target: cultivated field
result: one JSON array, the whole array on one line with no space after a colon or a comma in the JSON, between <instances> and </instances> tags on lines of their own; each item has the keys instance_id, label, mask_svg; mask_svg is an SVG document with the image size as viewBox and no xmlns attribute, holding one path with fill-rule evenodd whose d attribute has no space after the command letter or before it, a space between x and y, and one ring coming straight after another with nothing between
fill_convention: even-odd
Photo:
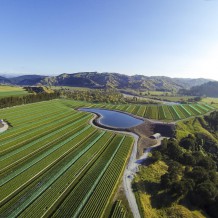
<instances>
[{"instance_id":1,"label":"cultivated field","mask_svg":"<svg viewBox=\"0 0 218 218\"><path fill-rule=\"evenodd\" d=\"M194 116L202 115L216 109L211 105L204 103L201 104L191 104L169 105L146 105L128 104L118 105L104 104L88 105L91 107L96 107L109 109L122 111L125 112L130 113L137 116L156 120L170 121L175 120L179 120L187 118Z\"/></svg>"},{"instance_id":2,"label":"cultivated field","mask_svg":"<svg viewBox=\"0 0 218 218\"><path fill-rule=\"evenodd\" d=\"M208 98L203 98L202 101L203 102L208 104L212 104L212 106L218 108L218 98L214 98L206 97Z\"/></svg>"},{"instance_id":3,"label":"cultivated field","mask_svg":"<svg viewBox=\"0 0 218 218\"><path fill-rule=\"evenodd\" d=\"M74 108L85 103L60 100L52 100L54 101L43 102L4 109L0 110L0 117L9 122L13 127L0 135L0 194L0 211L1 217L78 217L95 217L106 216L110 213L112 196L115 192L130 153L133 142L131 137L104 131L92 127L89 123L92 115L87 113L75 111Z\"/></svg>"},{"instance_id":4,"label":"cultivated field","mask_svg":"<svg viewBox=\"0 0 218 218\"><path fill-rule=\"evenodd\" d=\"M206 113L213 110L213 106L205 104L175 105L171 106L163 105L147 105L125 104L121 105L103 104L92 104L80 101L64 100L53 100L51 101L43 102L8 108L0 110L0 118L5 120L11 125L10 129L0 135L0 194L0 213L2 217L78 217L93 217L108 216L111 209L111 201L121 177L133 144L133 140L131 137L101 130L93 127L88 123L92 115L84 112L80 112L74 109L81 107L88 107L105 108L127 112L142 117L160 120L177 120ZM125 215L119 202L113 212L113 218L116 214Z\"/></svg>"},{"instance_id":5,"label":"cultivated field","mask_svg":"<svg viewBox=\"0 0 218 218\"><path fill-rule=\"evenodd\" d=\"M20 87L10 86L0 85L0 98L14 96L20 96L27 95L28 93L28 92L24 90L24 89Z\"/></svg>"}]
</instances>

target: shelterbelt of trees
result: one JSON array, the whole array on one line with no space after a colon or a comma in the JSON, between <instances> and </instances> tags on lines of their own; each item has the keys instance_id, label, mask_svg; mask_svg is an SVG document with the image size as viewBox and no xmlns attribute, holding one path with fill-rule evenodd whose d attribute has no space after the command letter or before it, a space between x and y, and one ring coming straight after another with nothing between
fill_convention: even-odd
<instances>
[{"instance_id":1,"label":"shelterbelt of trees","mask_svg":"<svg viewBox=\"0 0 218 218\"><path fill-rule=\"evenodd\" d=\"M55 93L46 93L32 94L24 96L16 97L15 96L11 97L7 97L0 99L0 108L3 108L15 106L25 104L38 102L42 101L55 99L60 97L58 96L60 96L58 92L53 92Z\"/></svg>"},{"instance_id":2,"label":"shelterbelt of trees","mask_svg":"<svg viewBox=\"0 0 218 218\"><path fill-rule=\"evenodd\" d=\"M125 103L125 100L122 94L116 91L117 90L110 89L102 90L104 89L94 90L73 90L65 88L63 88L59 90L61 96L76 100L79 100L91 102L96 102L115 103Z\"/></svg>"},{"instance_id":3,"label":"shelterbelt of trees","mask_svg":"<svg viewBox=\"0 0 218 218\"><path fill-rule=\"evenodd\" d=\"M110 103L114 104L131 103L153 104L157 104L157 103L151 100L146 100L135 96L131 97L124 97L122 93L119 92L115 89L98 89L78 90L74 90L67 88L61 88L59 91L61 96L66 97L70 99L85 101L89 102L100 103Z\"/></svg>"}]
</instances>

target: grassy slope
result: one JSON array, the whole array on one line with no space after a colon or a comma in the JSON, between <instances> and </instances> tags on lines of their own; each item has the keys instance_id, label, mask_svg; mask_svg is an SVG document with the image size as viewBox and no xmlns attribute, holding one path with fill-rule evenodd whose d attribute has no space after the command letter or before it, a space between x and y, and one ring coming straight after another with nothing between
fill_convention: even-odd
<instances>
[{"instance_id":1,"label":"grassy slope","mask_svg":"<svg viewBox=\"0 0 218 218\"><path fill-rule=\"evenodd\" d=\"M23 87L18 87L10 86L0 85L0 98L14 96L19 96L26 95L29 93L22 88Z\"/></svg>"},{"instance_id":2,"label":"grassy slope","mask_svg":"<svg viewBox=\"0 0 218 218\"><path fill-rule=\"evenodd\" d=\"M202 102L209 104L211 104L213 102L212 106L213 106L217 108L218 108L218 98L214 98L206 97L208 98L204 98L203 97Z\"/></svg>"},{"instance_id":3,"label":"grassy slope","mask_svg":"<svg viewBox=\"0 0 218 218\"><path fill-rule=\"evenodd\" d=\"M185 121L181 121L177 122L176 127L176 138L180 140L181 138L185 137L189 134L195 134L193 133L199 132L205 135L206 135L212 139L212 140L217 142L217 139L206 129L201 125L199 118L192 118ZM203 122L203 119L202 120Z\"/></svg>"},{"instance_id":4,"label":"grassy slope","mask_svg":"<svg viewBox=\"0 0 218 218\"><path fill-rule=\"evenodd\" d=\"M136 196L140 205L141 211L143 217L167 217L184 218L188 217L197 218L205 217L206 216L199 211L193 209L191 210L184 206L175 202L170 206L168 204L171 200L168 195L159 191L159 186L160 178L167 170L167 165L162 161L157 161L159 162L151 163L147 162L145 166L141 166L140 171L136 177L135 182L137 189ZM191 118L185 121L179 121L176 126L177 128L176 134L176 138L181 139L189 134L193 134L197 132L201 132L209 137L213 140L217 142L217 140L212 133L211 133L202 126L206 125L204 120L200 118ZM160 203L161 201L161 206L165 204L167 205L164 207L160 207ZM187 203L190 209L191 206Z\"/></svg>"},{"instance_id":5,"label":"grassy slope","mask_svg":"<svg viewBox=\"0 0 218 218\"><path fill-rule=\"evenodd\" d=\"M159 161L152 164L146 166L142 166L138 174L135 179L135 183L134 184L137 189L136 197L140 208L141 216L144 217L155 218L160 217L169 218L167 217L178 218L203 218L204 216L199 211L195 210L191 210L182 205L175 202L170 206L167 204L171 202L170 196L165 193L160 192L159 189L160 178L167 170L167 165L163 161ZM160 203L166 205L165 207L161 207Z\"/></svg>"}]
</instances>

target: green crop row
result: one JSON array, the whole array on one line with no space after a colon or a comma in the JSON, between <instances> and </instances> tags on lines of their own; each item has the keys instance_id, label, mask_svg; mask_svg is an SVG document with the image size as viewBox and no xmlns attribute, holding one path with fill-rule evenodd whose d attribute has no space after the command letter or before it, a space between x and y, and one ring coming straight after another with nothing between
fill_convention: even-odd
<instances>
[{"instance_id":1,"label":"green crop row","mask_svg":"<svg viewBox=\"0 0 218 218\"><path fill-rule=\"evenodd\" d=\"M91 105L90 103L89 107L102 108L121 111L133 114L134 115L150 119L159 120L164 120L168 121L173 120L178 120L187 118L193 116L204 114L214 109L214 108L208 105L204 104L189 104L167 105L141 105L133 104L115 105L101 104Z\"/></svg>"},{"instance_id":2,"label":"green crop row","mask_svg":"<svg viewBox=\"0 0 218 218\"><path fill-rule=\"evenodd\" d=\"M1 205L0 214L4 217L30 217L35 216L46 217L57 214L57 208L62 208L65 203L68 205L69 198L77 198L79 190L84 194L79 195L81 200L77 202L77 205L75 213L82 214L85 206L89 204L89 199L92 199L92 195L100 196L102 191L102 184L106 184L107 180L106 177L111 176L109 184L102 196L100 214L103 214L113 194L123 170L132 142L129 136L123 137L113 133L97 130L89 125L88 122L92 115L85 114L72 109L84 106L89 106L103 108L108 107L117 111L117 105L101 104L92 105L68 100L56 100L54 101L45 102L4 109L4 118L15 125L1 135L0 144L1 161L0 182L1 188L0 207ZM137 114L141 106L129 105L119 105L119 109L123 109L129 107L129 111ZM84 201L86 204L79 204ZM93 181L89 179L93 177Z\"/></svg>"},{"instance_id":3,"label":"green crop row","mask_svg":"<svg viewBox=\"0 0 218 218\"><path fill-rule=\"evenodd\" d=\"M122 207L121 202L122 201L116 201L114 207L111 217L112 218L125 218L126 216L127 211L123 208L125 207Z\"/></svg>"}]
</instances>

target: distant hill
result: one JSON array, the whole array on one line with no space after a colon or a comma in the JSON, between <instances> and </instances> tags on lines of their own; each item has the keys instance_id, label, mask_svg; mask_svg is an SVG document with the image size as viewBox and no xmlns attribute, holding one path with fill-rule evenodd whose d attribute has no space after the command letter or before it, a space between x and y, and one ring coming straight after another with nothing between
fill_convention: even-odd
<instances>
[{"instance_id":1,"label":"distant hill","mask_svg":"<svg viewBox=\"0 0 218 218\"><path fill-rule=\"evenodd\" d=\"M44 85L67 86L74 86L94 88L114 88L123 89L127 88L134 89L141 89L152 90L167 91L183 89L192 87L192 84L197 84L199 85L210 81L206 79L183 79L175 78L177 79L161 76L155 76L151 77L140 75L129 76L121 74L115 73L108 73L86 72L81 73L69 74L62 74L58 76L52 77L46 77L40 82Z\"/></svg>"},{"instance_id":2,"label":"distant hill","mask_svg":"<svg viewBox=\"0 0 218 218\"><path fill-rule=\"evenodd\" d=\"M173 78L161 76L151 76L151 77L140 75L128 76L123 74L115 73L108 73L86 72L81 73L67 74L62 74L58 76L53 76L49 77L36 75L28 75L20 76L12 78L8 78L0 77L0 83L5 83L24 86L41 84L47 86L69 86L76 87L99 88L106 88L129 89L138 89L160 91L168 91L184 89L190 88L194 85L200 85L211 80L203 79L193 79Z\"/></svg>"},{"instance_id":3,"label":"distant hill","mask_svg":"<svg viewBox=\"0 0 218 218\"><path fill-rule=\"evenodd\" d=\"M0 84L9 84L10 82L10 80L4 77L0 76Z\"/></svg>"},{"instance_id":4,"label":"distant hill","mask_svg":"<svg viewBox=\"0 0 218 218\"><path fill-rule=\"evenodd\" d=\"M188 89L194 86L198 86L208 82L211 81L212 81L212 80L201 78L196 79L188 78L173 78L174 81L182 86L184 87L182 88Z\"/></svg>"},{"instance_id":5,"label":"distant hill","mask_svg":"<svg viewBox=\"0 0 218 218\"><path fill-rule=\"evenodd\" d=\"M201 96L214 97L218 97L218 81L212 81L205 83L199 86L195 86L190 88L190 90L181 90L180 93L183 94L195 96Z\"/></svg>"},{"instance_id":6,"label":"distant hill","mask_svg":"<svg viewBox=\"0 0 218 218\"><path fill-rule=\"evenodd\" d=\"M9 79L12 84L24 86L22 85L36 85L36 84L41 82L41 80L45 78L45 76L35 75L22 75L24 76L20 76L12 78Z\"/></svg>"}]
</instances>

